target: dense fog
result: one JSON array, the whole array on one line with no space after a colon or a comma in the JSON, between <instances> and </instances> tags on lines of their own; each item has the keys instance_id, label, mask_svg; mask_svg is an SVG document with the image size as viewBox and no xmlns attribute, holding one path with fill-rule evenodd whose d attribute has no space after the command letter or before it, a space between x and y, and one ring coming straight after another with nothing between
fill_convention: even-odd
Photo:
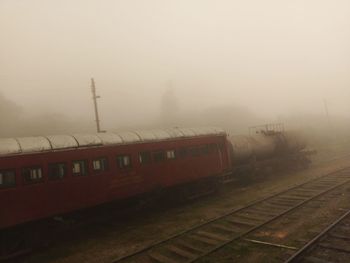
<instances>
[{"instance_id":1,"label":"dense fog","mask_svg":"<svg viewBox=\"0 0 350 263\"><path fill-rule=\"evenodd\" d=\"M183 1L155 0L106 1L88 0L62 1L38 0L25 1L13 0L0 0L0 29L1 33L0 50L0 136L6 137L95 131L94 112L90 84L90 77L95 78L97 91L101 97L98 101L102 129L107 131L137 129L148 129L168 127L220 126L232 133L246 133L249 126L273 122L283 122L288 129L301 129L308 134L317 134L320 140L347 140L350 128L350 73L350 2L345 0L330 1L326 0L265 0L232 1L192 0Z\"/></svg>"}]
</instances>

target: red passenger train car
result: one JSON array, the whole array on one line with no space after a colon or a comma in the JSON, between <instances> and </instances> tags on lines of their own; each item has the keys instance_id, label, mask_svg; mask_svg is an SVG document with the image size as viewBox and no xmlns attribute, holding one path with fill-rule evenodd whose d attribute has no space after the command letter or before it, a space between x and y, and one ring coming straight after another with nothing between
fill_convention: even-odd
<instances>
[{"instance_id":1,"label":"red passenger train car","mask_svg":"<svg viewBox=\"0 0 350 263\"><path fill-rule=\"evenodd\" d=\"M121 133L110 133L66 135L39 137L31 137L0 139L0 230L27 222L59 215L105 203L137 196L160 189L166 189L199 181L203 179L216 178L230 171L230 159L228 155L226 133L220 128L193 128L189 129L175 128L166 130L141 131Z\"/></svg>"}]
</instances>

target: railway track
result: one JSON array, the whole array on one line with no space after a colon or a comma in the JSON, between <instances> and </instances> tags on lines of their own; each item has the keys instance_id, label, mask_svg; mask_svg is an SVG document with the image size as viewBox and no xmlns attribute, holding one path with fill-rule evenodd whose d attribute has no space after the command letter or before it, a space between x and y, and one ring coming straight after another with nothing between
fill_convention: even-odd
<instances>
[{"instance_id":1,"label":"railway track","mask_svg":"<svg viewBox=\"0 0 350 263\"><path fill-rule=\"evenodd\" d=\"M309 202L326 196L331 192L345 185L350 182L350 168L347 168L319 177L310 181L275 194L246 206L229 212L223 215L206 222L187 229L166 239L160 241L123 257L114 260L113 263L132 262L166 263L195 262L208 256L232 242L258 230L275 220L303 206Z\"/></svg>"},{"instance_id":2,"label":"railway track","mask_svg":"<svg viewBox=\"0 0 350 263\"><path fill-rule=\"evenodd\" d=\"M291 257L283 263L294 263L298 262L311 263L321 263L350 262L350 210L346 211L339 219L335 221L318 235L299 250Z\"/></svg>"}]
</instances>

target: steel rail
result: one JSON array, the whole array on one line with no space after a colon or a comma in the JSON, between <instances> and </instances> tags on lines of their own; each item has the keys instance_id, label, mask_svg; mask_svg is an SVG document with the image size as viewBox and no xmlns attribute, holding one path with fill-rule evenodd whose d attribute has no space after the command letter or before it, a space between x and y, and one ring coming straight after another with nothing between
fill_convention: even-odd
<instances>
[{"instance_id":1,"label":"steel rail","mask_svg":"<svg viewBox=\"0 0 350 263\"><path fill-rule=\"evenodd\" d=\"M328 233L342 221L347 217L350 215L350 210L349 210L331 224L314 238L306 244L293 255L288 259L283 263L291 263L298 262L305 254L310 249L323 237Z\"/></svg>"},{"instance_id":2,"label":"steel rail","mask_svg":"<svg viewBox=\"0 0 350 263\"><path fill-rule=\"evenodd\" d=\"M266 225L271 222L285 215L298 208L302 206L306 203L311 201L332 191L337 188L342 186L350 182L350 179L342 183L336 185L329 189L314 196L303 201L280 214L258 225L247 231L240 234L234 238L231 239L226 242L224 242L210 250L202 254L196 258L192 260L187 261L188 263L197 261L198 260L216 251L230 243L247 235Z\"/></svg>"},{"instance_id":3,"label":"steel rail","mask_svg":"<svg viewBox=\"0 0 350 263\"><path fill-rule=\"evenodd\" d=\"M118 263L120 262L142 254L143 253L174 239L182 236L192 231L200 228L219 220L249 208L264 202L268 200L288 192L295 189L299 188L311 183L316 182L321 179L328 177L334 174L337 174L345 170L349 169L349 167L345 167L336 171L314 178L305 182L284 190L258 200L253 201L245 206L234 209L222 215L213 218L207 221L193 226L161 240L144 247L138 250L127 255L123 256L111 261L113 263ZM272 218L236 236L232 239L217 246L209 250L195 258L185 262L194 262L201 258L208 255L212 253L231 242L244 236L280 217L303 205L304 204L345 184L350 182L350 179L346 180L346 181L336 185L318 194L299 203L295 206Z\"/></svg>"}]
</instances>

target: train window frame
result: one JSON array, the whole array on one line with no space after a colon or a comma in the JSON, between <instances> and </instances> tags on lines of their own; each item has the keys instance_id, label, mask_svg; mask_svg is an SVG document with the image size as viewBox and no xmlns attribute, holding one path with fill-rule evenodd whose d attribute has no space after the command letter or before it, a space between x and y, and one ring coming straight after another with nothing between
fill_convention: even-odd
<instances>
[{"instance_id":1,"label":"train window frame","mask_svg":"<svg viewBox=\"0 0 350 263\"><path fill-rule=\"evenodd\" d=\"M116 156L117 166L120 169L127 169L132 168L132 164L131 155L129 154L121 154Z\"/></svg>"},{"instance_id":2,"label":"train window frame","mask_svg":"<svg viewBox=\"0 0 350 263\"><path fill-rule=\"evenodd\" d=\"M172 160L176 159L176 150L174 149L170 150L166 150L166 159L168 160Z\"/></svg>"},{"instance_id":3,"label":"train window frame","mask_svg":"<svg viewBox=\"0 0 350 263\"><path fill-rule=\"evenodd\" d=\"M152 155L154 162L160 163L158 162L163 162L167 159L166 156L166 152L163 150L157 150L159 151L154 151L152 154Z\"/></svg>"},{"instance_id":4,"label":"train window frame","mask_svg":"<svg viewBox=\"0 0 350 263\"><path fill-rule=\"evenodd\" d=\"M83 176L87 176L89 174L88 167L88 163L86 159L81 159L83 160L74 160L71 162L72 166L72 175L75 177ZM80 165L79 170L80 171L76 172L73 170L76 168L75 164L79 164ZM84 165L81 166L81 164L82 164Z\"/></svg>"},{"instance_id":5,"label":"train window frame","mask_svg":"<svg viewBox=\"0 0 350 263\"><path fill-rule=\"evenodd\" d=\"M105 157L99 157L92 160L92 166L94 173L100 173L108 170L109 166L108 168L108 159ZM95 164L97 164L99 162L100 167L98 169Z\"/></svg>"},{"instance_id":6,"label":"train window frame","mask_svg":"<svg viewBox=\"0 0 350 263\"><path fill-rule=\"evenodd\" d=\"M50 181L57 180L62 180L66 175L67 177L67 164L64 162L56 162L54 163L49 163L48 166L48 178ZM63 174L56 176L58 175L53 176L52 171L51 169L55 166L63 166L63 170L59 170L64 172L63 173ZM62 169L62 167L58 168L61 169Z\"/></svg>"},{"instance_id":7,"label":"train window frame","mask_svg":"<svg viewBox=\"0 0 350 263\"><path fill-rule=\"evenodd\" d=\"M0 189L3 189L12 188L16 186L16 170L14 169L1 169L0 172ZM9 183L4 180L4 178L8 176L5 175L9 175L6 173L11 173L11 175L13 178L13 182Z\"/></svg>"},{"instance_id":8,"label":"train window frame","mask_svg":"<svg viewBox=\"0 0 350 263\"><path fill-rule=\"evenodd\" d=\"M152 155L150 151L141 151L143 152L139 152L139 160L140 164L142 164L143 165L152 163ZM144 158L145 157L147 158Z\"/></svg>"},{"instance_id":9,"label":"train window frame","mask_svg":"<svg viewBox=\"0 0 350 263\"><path fill-rule=\"evenodd\" d=\"M22 170L22 177L24 181L25 184L33 184L43 182L44 180L43 170L41 166L29 166L27 167L23 167ZM29 172L29 174L25 174L28 172Z\"/></svg>"}]
</instances>

